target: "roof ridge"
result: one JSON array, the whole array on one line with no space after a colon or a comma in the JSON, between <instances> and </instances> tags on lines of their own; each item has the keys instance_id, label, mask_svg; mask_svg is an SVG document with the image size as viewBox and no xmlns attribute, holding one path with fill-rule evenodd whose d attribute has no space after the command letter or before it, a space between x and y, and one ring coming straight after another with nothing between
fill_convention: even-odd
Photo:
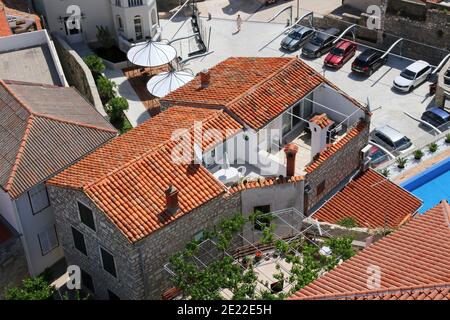
<instances>
[{"instance_id":1,"label":"roof ridge","mask_svg":"<svg viewBox=\"0 0 450 320\"><path fill-rule=\"evenodd\" d=\"M18 167L23 155L25 146L27 142L27 139L30 133L34 117L35 116L31 115L30 116L27 121L27 125L18 150L16 158L9 177L4 187L4 188L6 192L10 191L13 184L14 178L15 178Z\"/></svg>"},{"instance_id":2,"label":"roof ridge","mask_svg":"<svg viewBox=\"0 0 450 320\"><path fill-rule=\"evenodd\" d=\"M154 146L143 153L117 167L103 176L99 178L94 181L87 184L82 189L87 190L92 187L107 179L118 172L121 171L150 156L151 154L163 149L164 147L168 146L168 144L174 142L170 139L169 139ZM224 111L222 110L218 110L211 115L207 117L208 121L212 119L212 117L217 117L219 113ZM194 130L195 126L195 120L194 124L186 129L189 131ZM204 110L209 110L208 108Z\"/></svg>"},{"instance_id":3,"label":"roof ridge","mask_svg":"<svg viewBox=\"0 0 450 320\"><path fill-rule=\"evenodd\" d=\"M48 88L73 88L71 87L65 87L52 84L35 82L20 81L18 80L4 79L3 81L7 84L17 85L32 86L40 86Z\"/></svg>"},{"instance_id":4,"label":"roof ridge","mask_svg":"<svg viewBox=\"0 0 450 320\"><path fill-rule=\"evenodd\" d=\"M0 83L15 100L24 108L31 114L29 115L34 115L34 113L31 108L14 93L11 88L7 85L8 83L3 80L0 79Z\"/></svg>"},{"instance_id":5,"label":"roof ridge","mask_svg":"<svg viewBox=\"0 0 450 320\"><path fill-rule=\"evenodd\" d=\"M291 58L284 58L289 61L287 61L287 62L284 66L279 68L274 72L269 75L264 79L258 83L236 97L231 101L224 106L228 107L232 105L243 98L243 97L247 96L254 91L259 88L264 84L271 80L274 77L282 72L288 67L292 65L299 60L295 57Z\"/></svg>"},{"instance_id":6,"label":"roof ridge","mask_svg":"<svg viewBox=\"0 0 450 320\"><path fill-rule=\"evenodd\" d=\"M353 291L346 293L337 294L333 293L330 293L322 295L320 294L312 296L303 296L298 298L308 300L312 300L321 299L325 300L330 299L334 299L360 297L375 295L375 296L389 294L402 293L410 291L427 290L441 289L445 289L450 288L450 282L440 282L438 283L422 284L418 285L387 288L370 289L363 291Z\"/></svg>"},{"instance_id":7,"label":"roof ridge","mask_svg":"<svg viewBox=\"0 0 450 320\"><path fill-rule=\"evenodd\" d=\"M72 121L66 119L62 119L58 117L40 113L33 113L34 116L40 118L44 118L55 121L74 125L98 130L103 131L114 133L117 133L117 130L98 127L93 125Z\"/></svg>"}]
</instances>

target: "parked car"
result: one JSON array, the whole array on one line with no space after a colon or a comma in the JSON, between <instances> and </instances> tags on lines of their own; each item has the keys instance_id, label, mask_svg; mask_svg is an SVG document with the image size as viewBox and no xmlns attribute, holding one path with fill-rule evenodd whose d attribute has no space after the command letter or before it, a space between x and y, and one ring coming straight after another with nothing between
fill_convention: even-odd
<instances>
[{"instance_id":1,"label":"parked car","mask_svg":"<svg viewBox=\"0 0 450 320\"><path fill-rule=\"evenodd\" d=\"M314 30L311 29L306 27L300 26L294 28L281 42L281 47L286 50L290 51L294 51L300 49L305 43L309 41L311 37L315 34Z\"/></svg>"},{"instance_id":2,"label":"parked car","mask_svg":"<svg viewBox=\"0 0 450 320\"><path fill-rule=\"evenodd\" d=\"M341 40L332 48L330 52L326 57L324 61L325 65L332 68L340 68L349 60L355 55L357 47L355 43L347 40Z\"/></svg>"},{"instance_id":3,"label":"parked car","mask_svg":"<svg viewBox=\"0 0 450 320\"><path fill-rule=\"evenodd\" d=\"M429 123L435 127L439 127L449 122L450 122L450 113L438 107L434 107L427 110L422 114L421 119Z\"/></svg>"},{"instance_id":4,"label":"parked car","mask_svg":"<svg viewBox=\"0 0 450 320\"><path fill-rule=\"evenodd\" d=\"M369 156L371 159L371 166L374 168L378 166L389 159L389 156L388 158L387 153L380 148L369 143L368 146L370 147Z\"/></svg>"},{"instance_id":5,"label":"parked car","mask_svg":"<svg viewBox=\"0 0 450 320\"><path fill-rule=\"evenodd\" d=\"M449 68L444 75L444 84L449 85L450 87L450 68Z\"/></svg>"},{"instance_id":6,"label":"parked car","mask_svg":"<svg viewBox=\"0 0 450 320\"><path fill-rule=\"evenodd\" d=\"M395 153L405 153L409 151L414 147L410 139L395 129L387 125L382 127L375 130L372 134L372 141L386 148L386 149Z\"/></svg>"},{"instance_id":7,"label":"parked car","mask_svg":"<svg viewBox=\"0 0 450 320\"><path fill-rule=\"evenodd\" d=\"M302 55L311 58L317 58L321 56L330 50L333 46L333 42L338 35L340 31L336 28L330 28L324 31L318 32L312 37L310 41L303 47L302 51Z\"/></svg>"},{"instance_id":8,"label":"parked car","mask_svg":"<svg viewBox=\"0 0 450 320\"><path fill-rule=\"evenodd\" d=\"M384 53L373 49L366 49L356 58L352 64L352 71L357 73L364 74L370 76L383 65L387 62L388 56L382 57Z\"/></svg>"},{"instance_id":9,"label":"parked car","mask_svg":"<svg viewBox=\"0 0 450 320\"><path fill-rule=\"evenodd\" d=\"M396 89L403 92L409 92L413 90L413 89L421 84L428 79L431 74L432 70L432 66L428 63L422 60L418 60L410 65L405 69L401 73L401 74L394 79L393 86Z\"/></svg>"}]
</instances>

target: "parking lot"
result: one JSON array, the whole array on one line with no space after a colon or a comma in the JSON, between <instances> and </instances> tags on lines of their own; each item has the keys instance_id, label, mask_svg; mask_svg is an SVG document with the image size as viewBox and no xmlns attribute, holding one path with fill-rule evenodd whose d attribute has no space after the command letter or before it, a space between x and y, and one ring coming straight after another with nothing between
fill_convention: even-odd
<instances>
[{"instance_id":1,"label":"parking lot","mask_svg":"<svg viewBox=\"0 0 450 320\"><path fill-rule=\"evenodd\" d=\"M399 93L392 90L392 82L401 70L414 61L390 55L386 65L384 65L369 78L356 75L351 72L351 59L339 70L323 69L323 62L325 56L317 59L302 59L350 95L365 104L369 100L373 112L372 129L387 124L395 128L410 138L414 144L420 145L432 138L432 134L417 121L405 114L405 111L414 117L419 118L426 108L431 106L433 98L428 96L429 88L429 83L424 83L410 93ZM209 49L212 53L204 57L194 59L187 62L186 67L196 73L210 67L231 56L259 56L263 57L272 56L293 56L298 55L299 51L290 53L280 50L280 42L285 35L281 34L286 24L249 21L245 21L240 32L236 34L236 23L234 19L214 18L210 20L203 19L204 28L211 31L210 45ZM172 39L192 35L192 29L189 20L175 19L178 21L169 23L163 30L163 38ZM188 44L192 45L193 39L189 41L180 41L173 44L184 60L187 58ZM357 55L366 48L359 44ZM166 22L162 22L163 27Z\"/></svg>"}]
</instances>

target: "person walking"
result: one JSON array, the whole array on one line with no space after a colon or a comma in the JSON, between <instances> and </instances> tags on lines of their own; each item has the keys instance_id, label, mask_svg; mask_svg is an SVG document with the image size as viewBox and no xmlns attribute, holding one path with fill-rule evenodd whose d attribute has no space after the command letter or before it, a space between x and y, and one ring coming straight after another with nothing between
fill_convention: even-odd
<instances>
[{"instance_id":1,"label":"person walking","mask_svg":"<svg viewBox=\"0 0 450 320\"><path fill-rule=\"evenodd\" d=\"M239 13L236 20L237 28L236 34L237 33L241 31L242 22L242 19Z\"/></svg>"}]
</instances>

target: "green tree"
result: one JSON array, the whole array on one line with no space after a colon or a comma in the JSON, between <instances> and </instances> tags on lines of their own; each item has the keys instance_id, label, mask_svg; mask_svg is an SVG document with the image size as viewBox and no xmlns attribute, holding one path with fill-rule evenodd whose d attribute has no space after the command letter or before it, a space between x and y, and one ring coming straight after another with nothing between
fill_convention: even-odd
<instances>
[{"instance_id":1,"label":"green tree","mask_svg":"<svg viewBox=\"0 0 450 320\"><path fill-rule=\"evenodd\" d=\"M86 64L91 71L95 78L99 77L105 69L106 68L101 58L95 55L90 55L88 56L87 56L83 59Z\"/></svg>"},{"instance_id":2,"label":"green tree","mask_svg":"<svg viewBox=\"0 0 450 320\"><path fill-rule=\"evenodd\" d=\"M129 106L128 102L125 98L121 97L115 97L111 99L110 99L108 103L107 104L107 110L113 123L123 119L125 110L128 110Z\"/></svg>"},{"instance_id":3,"label":"green tree","mask_svg":"<svg viewBox=\"0 0 450 320\"><path fill-rule=\"evenodd\" d=\"M114 91L117 86L115 82L112 81L105 77L105 76L102 75L98 77L96 82L98 91L100 96L103 103L110 101L111 99L115 97L115 91Z\"/></svg>"},{"instance_id":4,"label":"green tree","mask_svg":"<svg viewBox=\"0 0 450 320\"><path fill-rule=\"evenodd\" d=\"M10 288L6 291L5 296L5 300L45 300L49 299L53 296L54 290L44 278L45 277L40 276L35 278L27 278L23 280L21 287L17 288Z\"/></svg>"},{"instance_id":5,"label":"green tree","mask_svg":"<svg viewBox=\"0 0 450 320\"><path fill-rule=\"evenodd\" d=\"M98 41L104 49L109 49L114 46L115 42L115 41L110 32L108 28L104 26L96 26L97 30L97 32L96 36Z\"/></svg>"}]
</instances>

